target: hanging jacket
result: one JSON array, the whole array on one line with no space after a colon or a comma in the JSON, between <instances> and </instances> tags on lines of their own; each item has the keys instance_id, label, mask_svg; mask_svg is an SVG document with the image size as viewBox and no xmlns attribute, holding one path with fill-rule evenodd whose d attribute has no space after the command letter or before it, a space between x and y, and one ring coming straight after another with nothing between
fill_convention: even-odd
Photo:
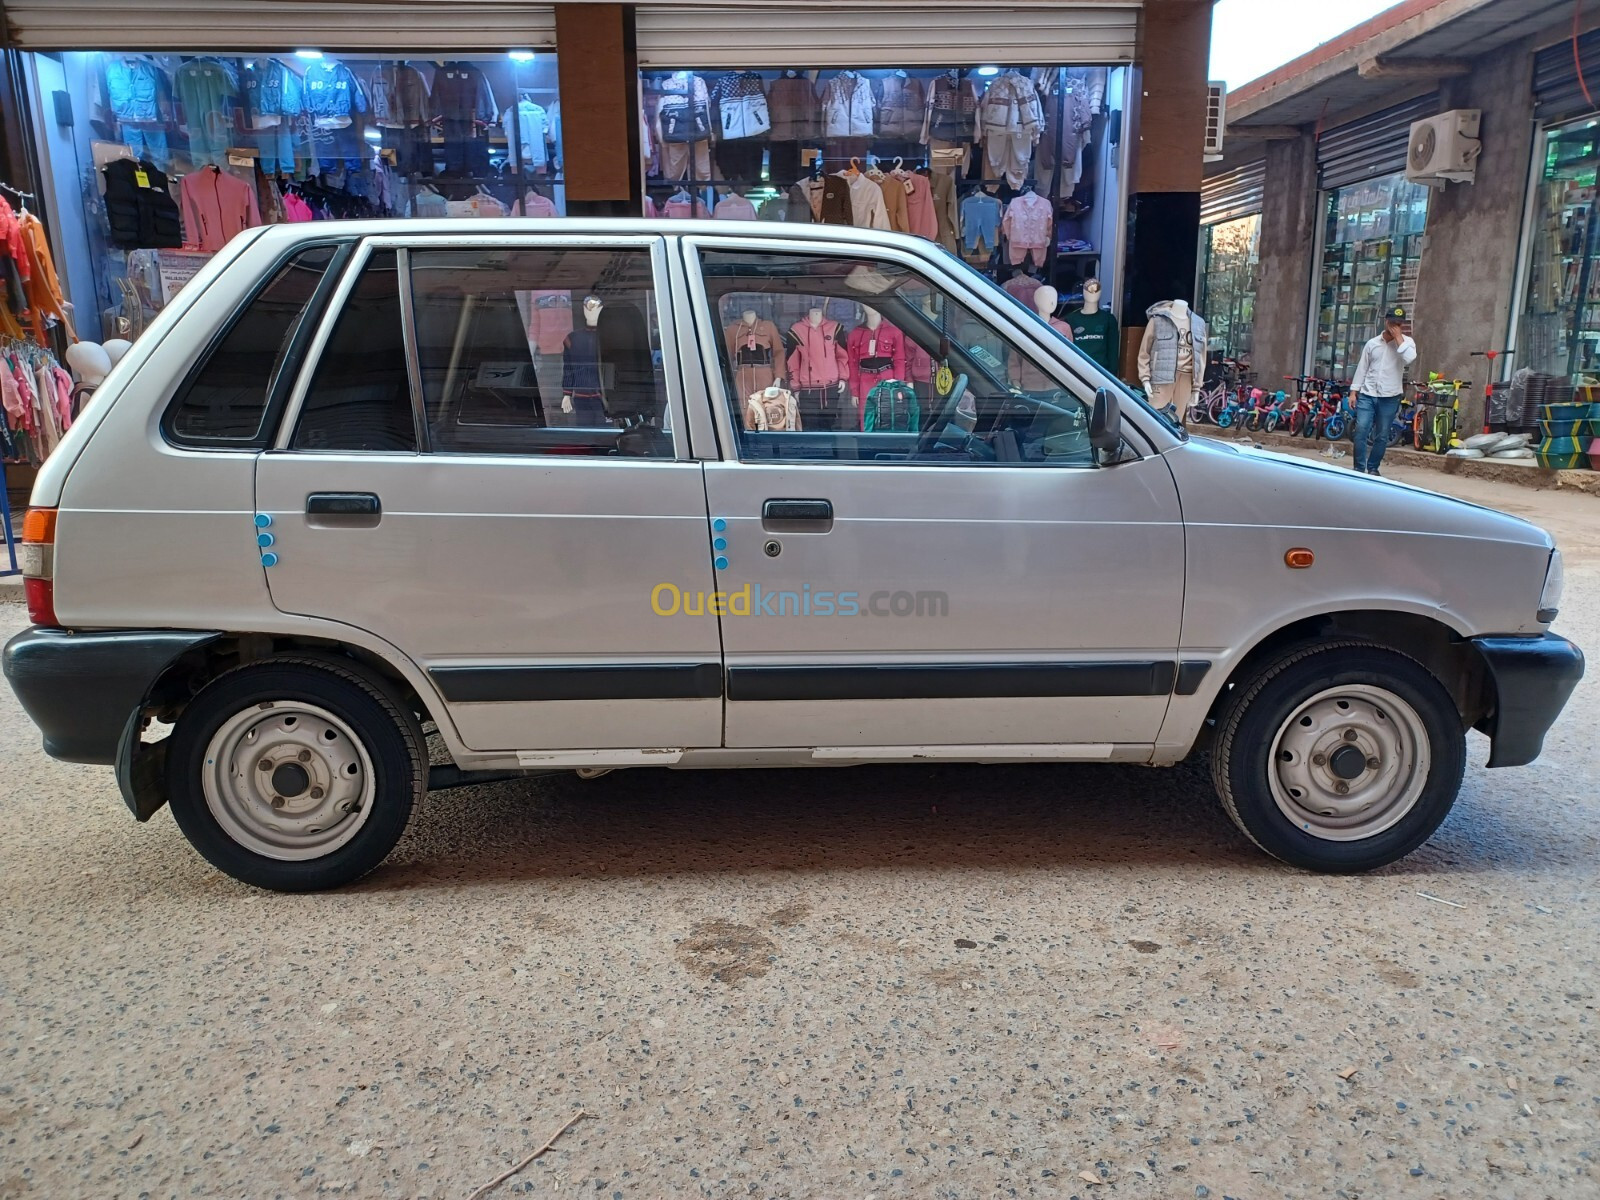
<instances>
[{"instance_id":1,"label":"hanging jacket","mask_svg":"<svg viewBox=\"0 0 1600 1200\"><path fill-rule=\"evenodd\" d=\"M861 411L862 429L867 432L918 432L921 427L921 412L917 394L910 383L898 378L881 381L873 386L863 403Z\"/></svg>"},{"instance_id":2,"label":"hanging jacket","mask_svg":"<svg viewBox=\"0 0 1600 1200\"><path fill-rule=\"evenodd\" d=\"M848 180L838 175L827 175L820 181L822 193L820 208L816 219L818 223L849 226L856 223L852 189ZM813 197L816 185L803 185Z\"/></svg>"},{"instance_id":3,"label":"hanging jacket","mask_svg":"<svg viewBox=\"0 0 1600 1200\"><path fill-rule=\"evenodd\" d=\"M431 111L431 97L426 81L418 69L403 61L379 64L371 78L373 119L381 126L392 128L404 128L428 123Z\"/></svg>"},{"instance_id":4,"label":"hanging jacket","mask_svg":"<svg viewBox=\"0 0 1600 1200\"><path fill-rule=\"evenodd\" d=\"M327 127L348 125L352 113L366 113L368 106L365 91L347 66L336 60L324 59L313 62L307 69L302 83L304 111L318 124Z\"/></svg>"},{"instance_id":5,"label":"hanging jacket","mask_svg":"<svg viewBox=\"0 0 1600 1200\"><path fill-rule=\"evenodd\" d=\"M662 95L657 110L657 119L662 141L673 143L693 143L708 140L712 132L708 88L700 77L681 71L672 74L661 82Z\"/></svg>"},{"instance_id":6,"label":"hanging jacket","mask_svg":"<svg viewBox=\"0 0 1600 1200\"><path fill-rule=\"evenodd\" d=\"M719 80L710 93L717 106L719 135L721 140L728 141L762 136L769 132L772 124L763 80L759 74L747 71L725 76Z\"/></svg>"},{"instance_id":7,"label":"hanging jacket","mask_svg":"<svg viewBox=\"0 0 1600 1200\"><path fill-rule=\"evenodd\" d=\"M114 58L107 62L104 79L107 105L118 122L153 122L170 118L172 91L166 73L152 62L142 58Z\"/></svg>"},{"instance_id":8,"label":"hanging jacket","mask_svg":"<svg viewBox=\"0 0 1600 1200\"><path fill-rule=\"evenodd\" d=\"M768 85L767 100L771 127L770 136L773 141L803 141L816 137L820 129L820 104L818 95L810 80L800 75L786 74Z\"/></svg>"},{"instance_id":9,"label":"hanging jacket","mask_svg":"<svg viewBox=\"0 0 1600 1200\"><path fill-rule=\"evenodd\" d=\"M846 70L827 84L821 99L823 136L831 138L846 137L872 137L874 132L874 118L875 104L870 83L864 76Z\"/></svg>"},{"instance_id":10,"label":"hanging jacket","mask_svg":"<svg viewBox=\"0 0 1600 1200\"><path fill-rule=\"evenodd\" d=\"M179 208L169 192L167 176L147 160L116 159L106 164L103 170L106 185L105 200L112 243L125 248L181 248L183 241Z\"/></svg>"},{"instance_id":11,"label":"hanging jacket","mask_svg":"<svg viewBox=\"0 0 1600 1200\"><path fill-rule=\"evenodd\" d=\"M817 223L819 216L818 208L813 205L810 186L806 180L792 185L787 195L784 219L788 222L799 223Z\"/></svg>"},{"instance_id":12,"label":"hanging jacket","mask_svg":"<svg viewBox=\"0 0 1600 1200\"><path fill-rule=\"evenodd\" d=\"M719 200L714 206L712 214L714 219L729 220L757 220L757 213L754 204L745 197L733 192Z\"/></svg>"},{"instance_id":13,"label":"hanging jacket","mask_svg":"<svg viewBox=\"0 0 1600 1200\"><path fill-rule=\"evenodd\" d=\"M433 116L450 121L474 121L484 124L495 122L498 110L490 85L481 71L471 63L455 61L435 72L430 100Z\"/></svg>"},{"instance_id":14,"label":"hanging jacket","mask_svg":"<svg viewBox=\"0 0 1600 1200\"><path fill-rule=\"evenodd\" d=\"M182 214L189 248L214 253L245 228L262 224L255 187L236 177L212 167L204 167L185 176L182 182Z\"/></svg>"},{"instance_id":15,"label":"hanging jacket","mask_svg":"<svg viewBox=\"0 0 1600 1200\"><path fill-rule=\"evenodd\" d=\"M935 78L928 92L925 129L921 141L935 140L950 143L971 143L977 138L978 100L975 85L968 79L951 79L948 74Z\"/></svg>"},{"instance_id":16,"label":"hanging jacket","mask_svg":"<svg viewBox=\"0 0 1600 1200\"><path fill-rule=\"evenodd\" d=\"M937 225L937 243L953 253L957 253L959 244L960 220L956 199L956 189L953 177L949 173L939 172L931 177L933 204Z\"/></svg>"},{"instance_id":17,"label":"hanging jacket","mask_svg":"<svg viewBox=\"0 0 1600 1200\"><path fill-rule=\"evenodd\" d=\"M910 232L931 241L937 241L939 233L939 225L935 207L932 183L926 176L913 173L906 178L907 194L907 213Z\"/></svg>"},{"instance_id":18,"label":"hanging jacket","mask_svg":"<svg viewBox=\"0 0 1600 1200\"><path fill-rule=\"evenodd\" d=\"M1043 126L1043 112L1038 94L1032 82L1015 70L1010 70L991 81L981 100L977 125L984 139L994 136L1025 135L1036 141Z\"/></svg>"},{"instance_id":19,"label":"hanging jacket","mask_svg":"<svg viewBox=\"0 0 1600 1200\"><path fill-rule=\"evenodd\" d=\"M871 390L884 371L890 372L890 378L903 379L909 375L905 334L895 326L884 320L875 331L863 324L850 331L846 341L849 389L852 395L860 399Z\"/></svg>"},{"instance_id":20,"label":"hanging jacket","mask_svg":"<svg viewBox=\"0 0 1600 1200\"><path fill-rule=\"evenodd\" d=\"M876 110L877 133L879 137L908 141L919 139L924 116L926 97L921 81L896 71L877 83Z\"/></svg>"},{"instance_id":21,"label":"hanging jacket","mask_svg":"<svg viewBox=\"0 0 1600 1200\"><path fill-rule=\"evenodd\" d=\"M897 232L911 232L907 199L907 182L892 174L887 174L875 182L882 192L886 214L890 229Z\"/></svg>"},{"instance_id":22,"label":"hanging jacket","mask_svg":"<svg viewBox=\"0 0 1600 1200\"><path fill-rule=\"evenodd\" d=\"M296 116L301 112L303 104L302 80L277 59L268 59L257 65L252 61L246 62L241 79L242 102L249 128L256 129L277 127L283 118Z\"/></svg>"},{"instance_id":23,"label":"hanging jacket","mask_svg":"<svg viewBox=\"0 0 1600 1200\"><path fill-rule=\"evenodd\" d=\"M852 213L851 223L858 227L888 230L891 226L882 190L874 181L864 174L857 174L843 177L848 187Z\"/></svg>"},{"instance_id":24,"label":"hanging jacket","mask_svg":"<svg viewBox=\"0 0 1600 1200\"><path fill-rule=\"evenodd\" d=\"M790 328L791 351L787 360L789 382L794 389L831 389L847 377L849 369L845 348L839 336L841 328L837 322L824 318L819 326L812 326L808 320L799 321Z\"/></svg>"},{"instance_id":25,"label":"hanging jacket","mask_svg":"<svg viewBox=\"0 0 1600 1200\"><path fill-rule=\"evenodd\" d=\"M782 431L801 431L802 427L796 398L790 391L780 388L771 388L752 394L746 399L743 418L746 429L757 432ZM766 391L774 391L775 395L768 397Z\"/></svg>"},{"instance_id":26,"label":"hanging jacket","mask_svg":"<svg viewBox=\"0 0 1600 1200\"><path fill-rule=\"evenodd\" d=\"M509 142L515 139L518 150L520 165L524 168L543 168L548 163L548 124L546 110L529 99L522 99L513 107L507 108L500 118L501 127Z\"/></svg>"},{"instance_id":27,"label":"hanging jacket","mask_svg":"<svg viewBox=\"0 0 1600 1200\"><path fill-rule=\"evenodd\" d=\"M45 339L45 320L51 317L61 322L71 337L76 340L63 290L57 274L42 221L33 212L23 212L17 220L26 249L30 275L25 287L36 338L43 343Z\"/></svg>"},{"instance_id":28,"label":"hanging jacket","mask_svg":"<svg viewBox=\"0 0 1600 1200\"><path fill-rule=\"evenodd\" d=\"M238 82L232 67L221 59L203 56L186 62L175 72L173 85L176 96L184 111L184 121L191 129L219 124L225 126L231 123L232 110L239 93Z\"/></svg>"}]
</instances>

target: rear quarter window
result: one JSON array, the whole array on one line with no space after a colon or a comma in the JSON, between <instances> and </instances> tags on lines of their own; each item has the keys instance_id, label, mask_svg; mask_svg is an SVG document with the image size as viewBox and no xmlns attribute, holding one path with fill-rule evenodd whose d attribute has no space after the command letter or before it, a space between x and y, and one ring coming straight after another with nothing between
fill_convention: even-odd
<instances>
[{"instance_id":1,"label":"rear quarter window","mask_svg":"<svg viewBox=\"0 0 1600 1200\"><path fill-rule=\"evenodd\" d=\"M285 386L285 366L302 351L325 293L331 266L343 247L325 243L299 251L279 267L212 346L176 392L163 417L162 427L167 440L182 446L243 449L263 448L272 435L268 415L276 413Z\"/></svg>"}]
</instances>

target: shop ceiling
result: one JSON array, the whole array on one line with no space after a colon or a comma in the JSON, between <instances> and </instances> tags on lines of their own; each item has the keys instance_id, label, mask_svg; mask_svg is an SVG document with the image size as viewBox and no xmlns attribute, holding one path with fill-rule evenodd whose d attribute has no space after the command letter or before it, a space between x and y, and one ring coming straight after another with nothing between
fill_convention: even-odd
<instances>
[{"instance_id":1,"label":"shop ceiling","mask_svg":"<svg viewBox=\"0 0 1600 1200\"><path fill-rule=\"evenodd\" d=\"M1263 141L1297 136L1319 123L1325 128L1436 88L1441 80L1469 73L1474 61L1511 43L1544 34L1535 45L1546 45L1571 27L1575 0L1408 0L1278 70L1229 93L1227 116L1227 147L1230 162L1258 153ZM1598 7L1583 27L1593 27Z\"/></svg>"}]
</instances>

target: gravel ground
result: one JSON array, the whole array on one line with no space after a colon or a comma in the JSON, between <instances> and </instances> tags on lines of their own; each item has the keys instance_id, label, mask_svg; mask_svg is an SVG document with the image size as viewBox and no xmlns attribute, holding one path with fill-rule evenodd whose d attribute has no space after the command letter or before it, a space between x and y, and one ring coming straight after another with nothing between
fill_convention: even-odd
<instances>
[{"instance_id":1,"label":"gravel ground","mask_svg":"<svg viewBox=\"0 0 1600 1200\"><path fill-rule=\"evenodd\" d=\"M1312 878L1265 860L1224 819L1201 772L1098 767L961 768L693 775L639 772L440 793L388 865L342 894L290 897L255 892L221 877L188 850L167 812L138 827L123 809L107 770L49 762L6 688L0 701L0 1196L466 1197L584 1113L548 1152L490 1195L851 1197L1575 1197L1600 1195L1600 1074L1596 1060L1596 789L1591 755L1600 677L1590 676L1534 768L1490 774L1472 765L1459 806L1432 842L1404 863L1365 878ZM1570 557L1565 633L1600 648L1600 500L1417 473L1414 480L1535 517L1557 533ZM23 626L23 611L0 605L0 634Z\"/></svg>"}]
</instances>

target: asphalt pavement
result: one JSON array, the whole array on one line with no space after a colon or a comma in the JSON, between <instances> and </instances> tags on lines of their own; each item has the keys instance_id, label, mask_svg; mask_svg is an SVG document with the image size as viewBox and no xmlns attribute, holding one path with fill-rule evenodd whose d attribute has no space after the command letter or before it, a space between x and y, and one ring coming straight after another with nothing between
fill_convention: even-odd
<instances>
[{"instance_id":1,"label":"asphalt pavement","mask_svg":"<svg viewBox=\"0 0 1600 1200\"><path fill-rule=\"evenodd\" d=\"M619 1200L662 1196L859 1197L1579 1197L1600 1195L1600 1107L1595 949L1600 942L1595 731L1600 672L1590 674L1533 768L1485 772L1487 742L1475 735L1462 799L1435 839L1405 862L1363 878L1317 878L1264 859L1224 818L1203 771L1108 767L950 767L699 774L646 771L492 785L438 794L390 862L357 887L324 896L267 895L225 879L189 850L166 811L140 826L124 810L108 770L51 762L6 688L0 703L0 1197L467 1197L562 1132L548 1151L488 1193ZM1551 528L1568 553L1569 595L1558 629L1595 652L1600 646L1600 498L1416 473L1414 481L1529 516ZM22 607L0 604L0 635L24 626Z\"/></svg>"}]
</instances>

